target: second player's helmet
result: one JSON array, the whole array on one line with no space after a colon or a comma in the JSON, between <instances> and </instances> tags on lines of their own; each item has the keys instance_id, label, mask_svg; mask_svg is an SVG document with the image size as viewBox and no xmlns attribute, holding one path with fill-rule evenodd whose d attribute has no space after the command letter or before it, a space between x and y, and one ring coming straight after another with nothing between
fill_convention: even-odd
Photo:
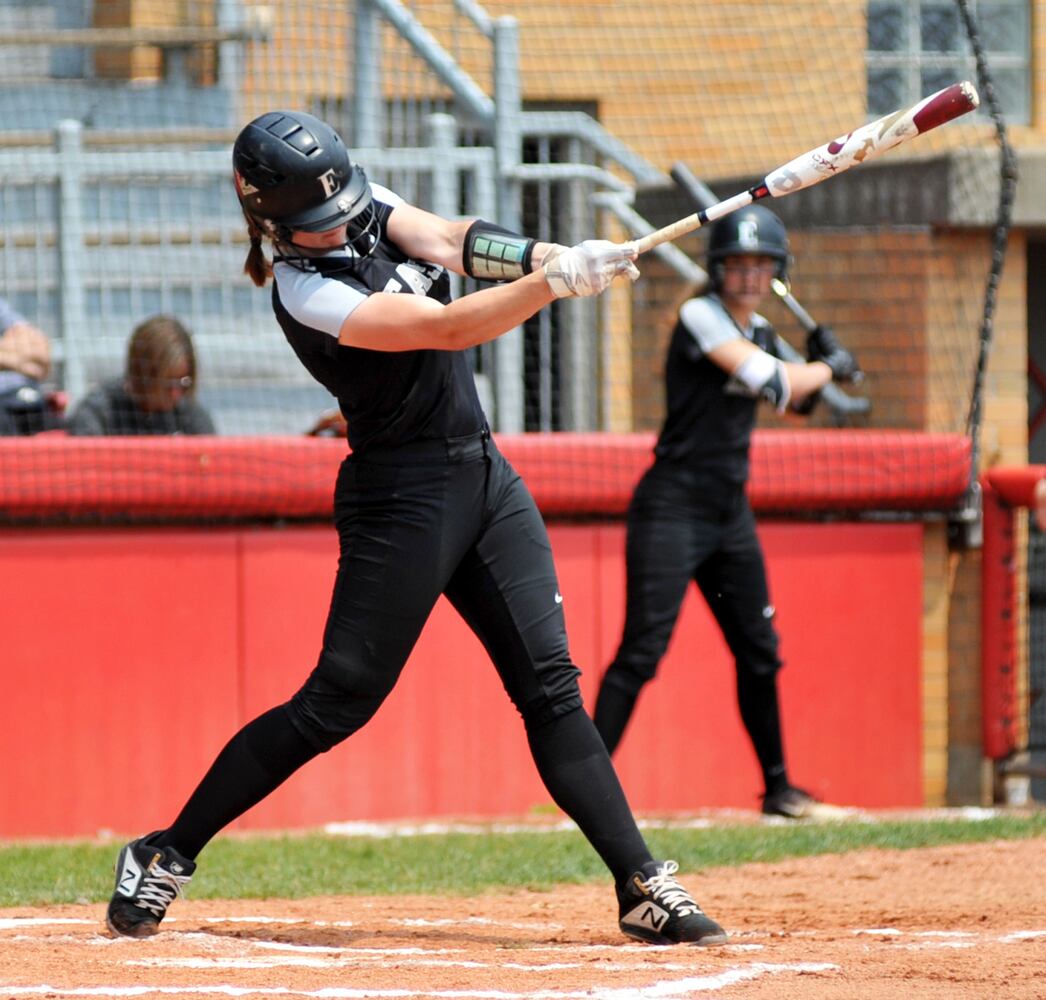
<instances>
[{"instance_id":1,"label":"second player's helmet","mask_svg":"<svg viewBox=\"0 0 1046 1000\"><path fill-rule=\"evenodd\" d=\"M289 242L292 231L320 232L348 223L348 244L359 254L369 253L377 239L377 222L369 183L362 168L353 162L337 131L308 113L292 111L273 111L256 118L242 129L233 146L233 170L237 193L244 211L265 231L280 240Z\"/></svg>"},{"instance_id":2,"label":"second player's helmet","mask_svg":"<svg viewBox=\"0 0 1046 1000\"><path fill-rule=\"evenodd\" d=\"M760 205L752 204L736 211L714 223L710 233L707 251L708 270L714 289L721 285L723 260L729 256L750 255L770 256L778 263L777 278L786 279L790 259L787 232L783 223L772 211Z\"/></svg>"}]
</instances>

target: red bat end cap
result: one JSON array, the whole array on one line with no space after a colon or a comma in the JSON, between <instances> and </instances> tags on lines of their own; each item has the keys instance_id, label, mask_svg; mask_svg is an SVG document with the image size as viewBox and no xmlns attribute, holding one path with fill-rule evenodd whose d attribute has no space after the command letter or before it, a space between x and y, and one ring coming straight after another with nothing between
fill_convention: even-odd
<instances>
[{"instance_id":1,"label":"red bat end cap","mask_svg":"<svg viewBox=\"0 0 1046 1000\"><path fill-rule=\"evenodd\" d=\"M919 133L925 132L971 111L979 106L979 95L974 85L969 80L953 85L940 92L915 114L913 120Z\"/></svg>"}]
</instances>

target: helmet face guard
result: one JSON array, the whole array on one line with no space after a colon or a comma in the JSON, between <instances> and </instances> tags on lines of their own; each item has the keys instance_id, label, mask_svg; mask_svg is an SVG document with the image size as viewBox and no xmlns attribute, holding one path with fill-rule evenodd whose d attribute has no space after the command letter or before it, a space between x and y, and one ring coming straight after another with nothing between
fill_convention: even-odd
<instances>
[{"instance_id":1,"label":"helmet face guard","mask_svg":"<svg viewBox=\"0 0 1046 1000\"><path fill-rule=\"evenodd\" d=\"M749 205L717 221L711 230L707 251L708 270L713 289L718 291L722 284L723 262L729 256L768 256L777 262L777 277L786 280L790 259L787 232L781 220L770 210L760 205Z\"/></svg>"},{"instance_id":2,"label":"helmet face guard","mask_svg":"<svg viewBox=\"0 0 1046 1000\"><path fill-rule=\"evenodd\" d=\"M359 256L371 252L378 238L378 227L370 186L362 167L353 163L340 137L328 124L303 112L278 111L266 113L248 124L240 133L233 147L233 172L237 193L245 213L273 238L293 245L293 231L322 232L346 224L348 243Z\"/></svg>"}]
</instances>

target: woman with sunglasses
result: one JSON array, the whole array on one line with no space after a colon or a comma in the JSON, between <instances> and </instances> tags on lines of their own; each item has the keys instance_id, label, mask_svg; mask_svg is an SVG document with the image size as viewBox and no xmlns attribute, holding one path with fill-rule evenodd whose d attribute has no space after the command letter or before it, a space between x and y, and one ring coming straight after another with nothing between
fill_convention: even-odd
<instances>
[{"instance_id":1,"label":"woman with sunglasses","mask_svg":"<svg viewBox=\"0 0 1046 1000\"><path fill-rule=\"evenodd\" d=\"M196 401L197 363L191 336L182 323L170 316L156 315L145 320L135 328L129 342L124 376L104 383L93 390L75 407L68 421L68 429L71 434L83 436L122 435L202 435L215 433L214 423L209 413Z\"/></svg>"}]
</instances>

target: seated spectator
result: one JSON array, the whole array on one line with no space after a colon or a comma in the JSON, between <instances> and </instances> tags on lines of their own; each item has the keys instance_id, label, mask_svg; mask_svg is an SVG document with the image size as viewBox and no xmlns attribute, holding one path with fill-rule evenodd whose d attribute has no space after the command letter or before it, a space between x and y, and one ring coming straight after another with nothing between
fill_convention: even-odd
<instances>
[{"instance_id":1,"label":"seated spectator","mask_svg":"<svg viewBox=\"0 0 1046 1000\"><path fill-rule=\"evenodd\" d=\"M177 319L157 314L135 327L129 342L125 376L102 384L87 395L73 410L68 425L70 433L76 435L133 435L214 434L215 428L209 413L196 402L197 366L195 353L189 332Z\"/></svg>"},{"instance_id":2,"label":"seated spectator","mask_svg":"<svg viewBox=\"0 0 1046 1000\"><path fill-rule=\"evenodd\" d=\"M52 396L41 384L51 372L51 348L49 338L13 309L4 299L0 298L0 436L25 435L61 428L61 417L52 405Z\"/></svg>"}]
</instances>

